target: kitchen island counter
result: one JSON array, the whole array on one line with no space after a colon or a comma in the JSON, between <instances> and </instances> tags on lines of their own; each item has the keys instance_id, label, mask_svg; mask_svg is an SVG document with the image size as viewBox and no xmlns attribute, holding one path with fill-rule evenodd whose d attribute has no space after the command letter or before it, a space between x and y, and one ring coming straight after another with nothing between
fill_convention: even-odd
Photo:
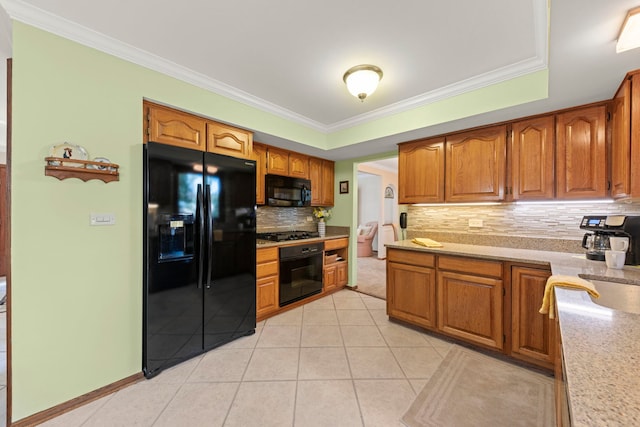
<instances>
[{"instance_id":1,"label":"kitchen island counter","mask_svg":"<svg viewBox=\"0 0 640 427\"><path fill-rule=\"evenodd\" d=\"M640 315L607 308L594 303L585 291L557 288L556 293L557 312L561 331L567 393L573 426L632 425L640 425L640 375L638 371L640 348ZM585 275L591 280L616 281L640 286L640 267L626 266L621 270L608 269L604 262L587 260L583 254L578 254L451 243L443 242L443 247L430 249L405 240L385 245L391 248L447 255L462 256L512 262L519 262L550 267L553 274L577 276Z\"/></svg>"}]
</instances>

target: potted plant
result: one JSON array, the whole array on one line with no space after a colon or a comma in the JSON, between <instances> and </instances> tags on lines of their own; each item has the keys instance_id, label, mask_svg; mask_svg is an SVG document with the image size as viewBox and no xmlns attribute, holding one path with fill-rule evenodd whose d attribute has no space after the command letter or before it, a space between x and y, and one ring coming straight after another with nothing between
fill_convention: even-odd
<instances>
[{"instance_id":1,"label":"potted plant","mask_svg":"<svg viewBox=\"0 0 640 427\"><path fill-rule=\"evenodd\" d=\"M313 208L313 213L314 217L318 219L318 232L320 237L324 237L326 233L326 228L325 219L328 219L331 215L331 209L328 209L320 207Z\"/></svg>"}]
</instances>

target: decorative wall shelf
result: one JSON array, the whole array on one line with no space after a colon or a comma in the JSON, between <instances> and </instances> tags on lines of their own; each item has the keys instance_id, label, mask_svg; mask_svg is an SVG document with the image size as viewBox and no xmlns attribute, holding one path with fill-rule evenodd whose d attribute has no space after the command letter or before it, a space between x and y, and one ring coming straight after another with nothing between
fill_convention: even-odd
<instances>
[{"instance_id":1,"label":"decorative wall shelf","mask_svg":"<svg viewBox=\"0 0 640 427\"><path fill-rule=\"evenodd\" d=\"M46 157L45 176L52 176L60 180L71 178L78 178L85 182L92 179L96 179L101 180L106 183L114 181L119 181L119 165L112 163L53 157Z\"/></svg>"}]
</instances>

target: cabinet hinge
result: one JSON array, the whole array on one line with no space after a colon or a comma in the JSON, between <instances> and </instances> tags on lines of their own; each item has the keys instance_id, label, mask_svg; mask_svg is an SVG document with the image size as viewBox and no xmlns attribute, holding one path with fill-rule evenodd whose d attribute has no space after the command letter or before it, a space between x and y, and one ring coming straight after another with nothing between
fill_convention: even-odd
<instances>
[{"instance_id":1,"label":"cabinet hinge","mask_svg":"<svg viewBox=\"0 0 640 427\"><path fill-rule=\"evenodd\" d=\"M609 121L612 119L612 115L610 111L608 112L607 113L606 120Z\"/></svg>"},{"instance_id":2,"label":"cabinet hinge","mask_svg":"<svg viewBox=\"0 0 640 427\"><path fill-rule=\"evenodd\" d=\"M610 191L612 187L610 179L608 182L607 180L607 190Z\"/></svg>"},{"instance_id":3,"label":"cabinet hinge","mask_svg":"<svg viewBox=\"0 0 640 427\"><path fill-rule=\"evenodd\" d=\"M506 296L506 290L507 289L503 288L503 296Z\"/></svg>"},{"instance_id":4,"label":"cabinet hinge","mask_svg":"<svg viewBox=\"0 0 640 427\"><path fill-rule=\"evenodd\" d=\"M147 128L147 135L151 136L149 135L152 133L150 132L150 128Z\"/></svg>"},{"instance_id":5,"label":"cabinet hinge","mask_svg":"<svg viewBox=\"0 0 640 427\"><path fill-rule=\"evenodd\" d=\"M503 334L503 343L506 343L506 336L507 335Z\"/></svg>"}]
</instances>

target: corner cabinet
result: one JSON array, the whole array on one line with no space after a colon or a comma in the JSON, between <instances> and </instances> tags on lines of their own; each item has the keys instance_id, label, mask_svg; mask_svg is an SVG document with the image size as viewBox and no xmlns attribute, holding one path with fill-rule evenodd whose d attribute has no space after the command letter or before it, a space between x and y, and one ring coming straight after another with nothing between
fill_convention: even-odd
<instances>
[{"instance_id":1,"label":"corner cabinet","mask_svg":"<svg viewBox=\"0 0 640 427\"><path fill-rule=\"evenodd\" d=\"M556 115L556 157L557 161L556 194L558 199L604 198L607 194L607 159L605 135L606 121L606 107L604 105L574 110Z\"/></svg>"},{"instance_id":2,"label":"corner cabinet","mask_svg":"<svg viewBox=\"0 0 640 427\"><path fill-rule=\"evenodd\" d=\"M554 349L555 343L555 333L554 322L549 317L538 312L544 293L546 282L551 273L549 270L517 266L511 266L511 284L512 340L511 352L513 356L542 366L551 369L553 368L555 355Z\"/></svg>"},{"instance_id":3,"label":"corner cabinet","mask_svg":"<svg viewBox=\"0 0 640 427\"><path fill-rule=\"evenodd\" d=\"M399 203L435 203L444 202L445 164L445 138L433 138L399 145L398 162L398 175Z\"/></svg>"},{"instance_id":4,"label":"corner cabinet","mask_svg":"<svg viewBox=\"0 0 640 427\"><path fill-rule=\"evenodd\" d=\"M445 194L446 202L493 201L500 201L504 199L506 160L506 143L507 133L506 126L495 126L489 128L451 135L446 137Z\"/></svg>"},{"instance_id":5,"label":"corner cabinet","mask_svg":"<svg viewBox=\"0 0 640 427\"><path fill-rule=\"evenodd\" d=\"M513 200L552 200L555 195L554 176L555 139L554 132L555 117L551 115L512 123L510 147L511 185L508 199Z\"/></svg>"},{"instance_id":6,"label":"corner cabinet","mask_svg":"<svg viewBox=\"0 0 640 427\"><path fill-rule=\"evenodd\" d=\"M387 314L391 317L430 329L436 329L436 285L435 256L430 254L400 250L389 248L387 252Z\"/></svg>"}]
</instances>

